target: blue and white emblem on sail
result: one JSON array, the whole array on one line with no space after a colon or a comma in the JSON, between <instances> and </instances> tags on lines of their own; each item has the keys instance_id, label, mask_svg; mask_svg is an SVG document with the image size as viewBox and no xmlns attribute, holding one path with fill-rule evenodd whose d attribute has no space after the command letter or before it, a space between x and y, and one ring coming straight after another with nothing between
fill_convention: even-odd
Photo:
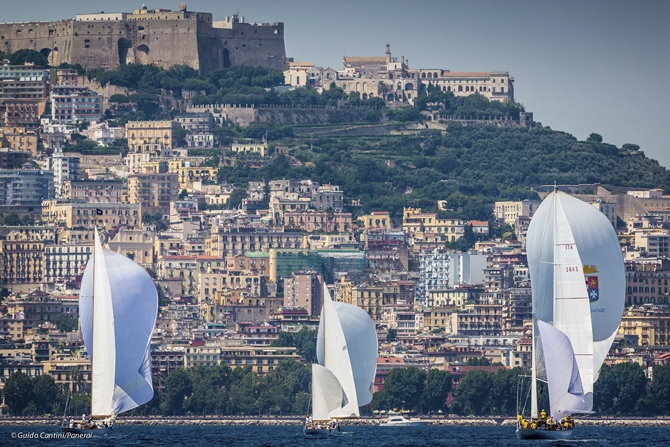
<instances>
[{"instance_id":1,"label":"blue and white emblem on sail","mask_svg":"<svg viewBox=\"0 0 670 447\"><path fill-rule=\"evenodd\" d=\"M586 281L588 294L589 302L593 302L598 301L599 297L598 278L597 276L588 276Z\"/></svg>"}]
</instances>

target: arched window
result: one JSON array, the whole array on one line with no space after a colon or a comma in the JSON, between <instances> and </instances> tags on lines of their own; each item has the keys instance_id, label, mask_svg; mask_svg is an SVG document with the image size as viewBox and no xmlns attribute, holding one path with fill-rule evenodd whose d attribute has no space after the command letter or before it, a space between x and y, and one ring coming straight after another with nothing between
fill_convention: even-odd
<instances>
[{"instance_id":1,"label":"arched window","mask_svg":"<svg viewBox=\"0 0 670 447\"><path fill-rule=\"evenodd\" d=\"M463 87L459 85L458 90L459 92L463 91L462 88Z\"/></svg>"},{"instance_id":2,"label":"arched window","mask_svg":"<svg viewBox=\"0 0 670 447\"><path fill-rule=\"evenodd\" d=\"M426 78L426 74L425 73L421 73L421 78Z\"/></svg>"},{"instance_id":3,"label":"arched window","mask_svg":"<svg viewBox=\"0 0 670 447\"><path fill-rule=\"evenodd\" d=\"M637 287L633 287L633 293L637 293L638 291Z\"/></svg>"}]
</instances>

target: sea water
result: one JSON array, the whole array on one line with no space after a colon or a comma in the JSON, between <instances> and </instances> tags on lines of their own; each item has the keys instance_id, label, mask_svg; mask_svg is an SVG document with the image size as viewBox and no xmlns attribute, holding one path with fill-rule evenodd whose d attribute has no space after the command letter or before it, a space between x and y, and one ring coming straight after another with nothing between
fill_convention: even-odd
<instances>
[{"instance_id":1,"label":"sea water","mask_svg":"<svg viewBox=\"0 0 670 447\"><path fill-rule=\"evenodd\" d=\"M610 427L576 427L574 439L567 441L521 441L516 439L515 427L455 427L436 426L412 427L344 426L341 431L321 436L307 436L302 433L302 426L271 426L143 426L124 426L115 426L109 434L88 439L57 439L61 432L56 426L39 427L0 426L0 446L50 445L93 446L186 446L190 447L209 446L260 447L306 446L311 447L343 446L364 447L391 446L403 447L418 446L535 446L544 444L552 447L597 445L602 446L670 446L670 428Z\"/></svg>"}]
</instances>

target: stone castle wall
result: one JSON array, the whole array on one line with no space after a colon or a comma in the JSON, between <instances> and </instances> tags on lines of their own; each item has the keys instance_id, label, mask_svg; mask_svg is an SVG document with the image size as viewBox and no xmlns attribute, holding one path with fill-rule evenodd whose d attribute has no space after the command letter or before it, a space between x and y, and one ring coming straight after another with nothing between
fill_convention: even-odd
<instances>
[{"instance_id":1,"label":"stone castle wall","mask_svg":"<svg viewBox=\"0 0 670 447\"><path fill-rule=\"evenodd\" d=\"M122 20L78 20L72 19L50 22L0 23L0 51L10 53L23 49L37 50L48 56L50 64L54 66L64 62L81 65L85 68L102 68L111 69L126 63L153 64L164 67L185 64L204 73L234 65L255 65L283 69L285 62L284 30L283 23L262 24L234 21L212 22L211 14L191 13L176 19L174 13L158 19L155 15Z\"/></svg>"}]
</instances>

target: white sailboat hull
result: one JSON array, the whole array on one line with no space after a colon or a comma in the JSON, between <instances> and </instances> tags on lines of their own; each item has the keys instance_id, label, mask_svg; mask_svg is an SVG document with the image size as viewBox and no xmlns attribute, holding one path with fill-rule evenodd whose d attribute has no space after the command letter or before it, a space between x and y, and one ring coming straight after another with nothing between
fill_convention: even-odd
<instances>
[{"instance_id":1,"label":"white sailboat hull","mask_svg":"<svg viewBox=\"0 0 670 447\"><path fill-rule=\"evenodd\" d=\"M565 440L572 439L574 429L566 430L553 430L531 429L526 429L520 428L516 430L516 434L518 439L527 440L534 440L538 439L551 440Z\"/></svg>"},{"instance_id":2,"label":"white sailboat hull","mask_svg":"<svg viewBox=\"0 0 670 447\"><path fill-rule=\"evenodd\" d=\"M411 421L393 422L388 422L380 424L380 426L387 427L411 427L426 426L428 422L426 421L413 421L409 420Z\"/></svg>"}]
</instances>

